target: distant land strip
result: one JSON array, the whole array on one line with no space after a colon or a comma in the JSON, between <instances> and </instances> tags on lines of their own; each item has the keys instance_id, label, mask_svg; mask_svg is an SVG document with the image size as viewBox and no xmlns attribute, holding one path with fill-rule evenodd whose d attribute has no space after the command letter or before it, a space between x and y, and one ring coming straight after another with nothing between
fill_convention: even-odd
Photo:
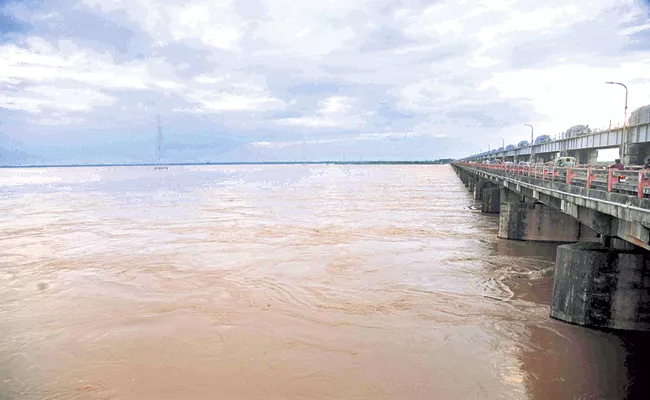
<instances>
[{"instance_id":1,"label":"distant land strip","mask_svg":"<svg viewBox=\"0 0 650 400\"><path fill-rule=\"evenodd\" d=\"M313 165L325 165L329 164L344 165L385 165L440 164L449 164L454 159L438 159L436 160L410 161L288 161L266 162L205 162L201 163L197 162L179 163L130 163L86 164L59 164L27 165L14 165L0 166L0 168L57 168L80 167L115 167L138 166L188 166L211 165L302 165L306 164Z\"/></svg>"}]
</instances>

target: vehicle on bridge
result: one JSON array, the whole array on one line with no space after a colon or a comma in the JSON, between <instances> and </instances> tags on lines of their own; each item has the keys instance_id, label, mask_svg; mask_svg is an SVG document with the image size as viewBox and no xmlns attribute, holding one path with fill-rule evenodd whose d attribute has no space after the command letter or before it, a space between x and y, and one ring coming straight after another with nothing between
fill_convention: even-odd
<instances>
[{"instance_id":1,"label":"vehicle on bridge","mask_svg":"<svg viewBox=\"0 0 650 400\"><path fill-rule=\"evenodd\" d=\"M591 127L590 129L588 125L575 125L567 130L564 135L565 138L570 138L578 136L586 135L592 132Z\"/></svg>"},{"instance_id":2,"label":"vehicle on bridge","mask_svg":"<svg viewBox=\"0 0 650 400\"><path fill-rule=\"evenodd\" d=\"M500 152L504 151L504 147L499 147L497 151Z\"/></svg>"},{"instance_id":3,"label":"vehicle on bridge","mask_svg":"<svg viewBox=\"0 0 650 400\"><path fill-rule=\"evenodd\" d=\"M552 141L552 140L550 135L543 135L539 136L535 139L534 144L539 144Z\"/></svg>"},{"instance_id":4,"label":"vehicle on bridge","mask_svg":"<svg viewBox=\"0 0 650 400\"><path fill-rule=\"evenodd\" d=\"M517 147L520 148L527 147L529 146L529 142L527 141L522 141L518 143Z\"/></svg>"},{"instance_id":5,"label":"vehicle on bridge","mask_svg":"<svg viewBox=\"0 0 650 400\"><path fill-rule=\"evenodd\" d=\"M512 145L507 145L505 149L506 151L510 150L514 150L515 149L515 145L510 144Z\"/></svg>"},{"instance_id":6,"label":"vehicle on bridge","mask_svg":"<svg viewBox=\"0 0 650 400\"><path fill-rule=\"evenodd\" d=\"M572 167L576 165L577 164L577 160L573 157L559 157L554 160L553 160L548 163L552 166L559 167Z\"/></svg>"},{"instance_id":7,"label":"vehicle on bridge","mask_svg":"<svg viewBox=\"0 0 650 400\"><path fill-rule=\"evenodd\" d=\"M643 124L650 123L650 105L646 105L635 110L631 114L628 123L630 126Z\"/></svg>"}]
</instances>

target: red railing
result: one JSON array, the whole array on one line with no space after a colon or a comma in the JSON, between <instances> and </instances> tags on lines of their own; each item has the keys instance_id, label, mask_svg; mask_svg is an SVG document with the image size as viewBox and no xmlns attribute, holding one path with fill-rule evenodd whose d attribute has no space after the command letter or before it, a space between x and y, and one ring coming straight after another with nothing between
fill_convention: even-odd
<instances>
[{"instance_id":1,"label":"red railing","mask_svg":"<svg viewBox=\"0 0 650 400\"><path fill-rule=\"evenodd\" d=\"M491 164L469 163L463 162L459 164L484 170L499 171L508 176L527 177L544 180L558 181L562 179L568 186L578 184L588 189L605 190L609 192L617 191L635 193L640 198L646 197L646 188L650 189L650 170L643 167L633 166L623 170L601 168L594 166L557 167L553 166L532 166L505 164Z\"/></svg>"}]
</instances>

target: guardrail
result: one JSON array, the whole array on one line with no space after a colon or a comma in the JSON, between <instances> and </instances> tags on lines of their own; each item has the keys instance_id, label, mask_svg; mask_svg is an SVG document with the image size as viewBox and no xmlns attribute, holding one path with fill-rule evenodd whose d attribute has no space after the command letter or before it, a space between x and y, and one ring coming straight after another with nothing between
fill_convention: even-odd
<instances>
[{"instance_id":1,"label":"guardrail","mask_svg":"<svg viewBox=\"0 0 650 400\"><path fill-rule=\"evenodd\" d=\"M488 172L493 172L516 179L523 176L543 180L560 181L569 185L573 185L590 189L634 195L640 198L650 197L650 170L643 167L628 167L628 169L621 170L610 168L601 168L590 166L565 167L543 166L525 166L517 165L458 162L453 163Z\"/></svg>"}]
</instances>

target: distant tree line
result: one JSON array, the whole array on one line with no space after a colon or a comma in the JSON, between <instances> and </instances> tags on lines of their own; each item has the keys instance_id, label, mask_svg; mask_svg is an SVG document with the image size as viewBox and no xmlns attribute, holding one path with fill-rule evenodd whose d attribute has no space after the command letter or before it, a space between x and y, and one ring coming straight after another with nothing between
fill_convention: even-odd
<instances>
[{"instance_id":1,"label":"distant tree line","mask_svg":"<svg viewBox=\"0 0 650 400\"><path fill-rule=\"evenodd\" d=\"M434 160L411 161L373 161L353 162L360 164L447 164L453 161L453 159L438 159Z\"/></svg>"}]
</instances>

